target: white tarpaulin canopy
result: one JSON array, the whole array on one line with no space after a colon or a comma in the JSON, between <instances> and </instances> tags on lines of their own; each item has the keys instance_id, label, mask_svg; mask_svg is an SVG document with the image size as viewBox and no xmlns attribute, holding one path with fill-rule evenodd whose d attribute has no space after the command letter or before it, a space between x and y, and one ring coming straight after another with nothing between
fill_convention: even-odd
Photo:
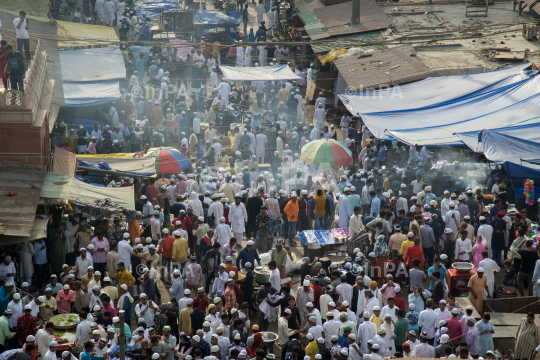
<instances>
[{"instance_id":1,"label":"white tarpaulin canopy","mask_svg":"<svg viewBox=\"0 0 540 360\"><path fill-rule=\"evenodd\" d=\"M118 205L129 210L135 210L135 205L133 193L133 187L110 188L97 186L85 183L72 176L63 175L51 173L47 173L42 187L40 196L41 198L61 200L68 200L83 204L90 204L97 200L102 200L109 199Z\"/></svg>"},{"instance_id":2,"label":"white tarpaulin canopy","mask_svg":"<svg viewBox=\"0 0 540 360\"><path fill-rule=\"evenodd\" d=\"M530 76L532 72L524 70L531 64L525 64L517 66L488 72L470 74L427 78L427 79L404 85L373 91L362 92L350 94L337 94L349 112L354 115L362 115L366 113L401 110L405 110L437 105L453 100L483 93L520 81Z\"/></svg>"},{"instance_id":3,"label":"white tarpaulin canopy","mask_svg":"<svg viewBox=\"0 0 540 360\"><path fill-rule=\"evenodd\" d=\"M260 67L239 67L219 66L223 74L228 81L268 81L291 80L297 80L301 78L293 73L293 72L286 63L285 65L280 65Z\"/></svg>"},{"instance_id":4,"label":"white tarpaulin canopy","mask_svg":"<svg viewBox=\"0 0 540 360\"><path fill-rule=\"evenodd\" d=\"M121 97L119 85L119 80L125 78L125 66L122 53L117 47L105 47L101 48L84 49L60 51L60 61L62 64L62 81L65 97L65 107L78 107L98 105L115 101Z\"/></svg>"},{"instance_id":5,"label":"white tarpaulin canopy","mask_svg":"<svg viewBox=\"0 0 540 360\"><path fill-rule=\"evenodd\" d=\"M122 54L119 48L112 47L97 48L59 51L61 64L62 82L72 82L97 81L117 79L122 79L126 77L126 72Z\"/></svg>"}]
</instances>

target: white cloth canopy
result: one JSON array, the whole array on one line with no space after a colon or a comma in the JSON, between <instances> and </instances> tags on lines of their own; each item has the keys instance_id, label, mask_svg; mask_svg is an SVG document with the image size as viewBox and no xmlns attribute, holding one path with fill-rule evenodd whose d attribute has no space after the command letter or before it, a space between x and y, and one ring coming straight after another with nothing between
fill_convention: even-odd
<instances>
[{"instance_id":1,"label":"white cloth canopy","mask_svg":"<svg viewBox=\"0 0 540 360\"><path fill-rule=\"evenodd\" d=\"M289 67L287 64L281 65L258 67L238 67L220 66L221 71L228 81L268 81L291 80L296 80L300 79Z\"/></svg>"}]
</instances>

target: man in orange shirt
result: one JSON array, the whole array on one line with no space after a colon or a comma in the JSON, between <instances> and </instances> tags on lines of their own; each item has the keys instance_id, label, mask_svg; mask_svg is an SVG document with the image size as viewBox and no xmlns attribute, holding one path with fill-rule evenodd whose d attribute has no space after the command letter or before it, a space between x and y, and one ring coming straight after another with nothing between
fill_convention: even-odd
<instances>
[{"instance_id":1,"label":"man in orange shirt","mask_svg":"<svg viewBox=\"0 0 540 360\"><path fill-rule=\"evenodd\" d=\"M168 276L167 280L170 284L171 280L171 262L173 246L175 239L169 235L169 230L166 228L162 231L164 236L163 240L159 246L159 251L162 255L162 279L165 279L164 269L167 268L167 274Z\"/></svg>"},{"instance_id":2,"label":"man in orange shirt","mask_svg":"<svg viewBox=\"0 0 540 360\"><path fill-rule=\"evenodd\" d=\"M142 213L139 211L137 211L136 216L136 218L130 221L128 227L129 231L130 239L132 243L132 246L135 246L135 239L138 238L140 239L141 235L141 233L139 221L142 217Z\"/></svg>"},{"instance_id":3,"label":"man in orange shirt","mask_svg":"<svg viewBox=\"0 0 540 360\"><path fill-rule=\"evenodd\" d=\"M297 199L297 195L296 192L291 192L291 200L287 204L284 209L284 213L286 214L288 220L289 230L288 238L290 246L297 246L297 243L293 241L293 237L298 219L299 207Z\"/></svg>"}]
</instances>

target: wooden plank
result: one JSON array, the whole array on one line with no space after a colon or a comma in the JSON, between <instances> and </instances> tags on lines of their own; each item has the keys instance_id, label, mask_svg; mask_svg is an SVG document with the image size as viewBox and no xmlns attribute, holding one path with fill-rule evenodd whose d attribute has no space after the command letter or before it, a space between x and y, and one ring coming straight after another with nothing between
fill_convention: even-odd
<instances>
[{"instance_id":1,"label":"wooden plank","mask_svg":"<svg viewBox=\"0 0 540 360\"><path fill-rule=\"evenodd\" d=\"M526 314L514 313L490 313L492 323L496 326L519 326L522 319L526 317ZM540 318L535 318L535 322L540 326Z\"/></svg>"},{"instance_id":2,"label":"wooden plank","mask_svg":"<svg viewBox=\"0 0 540 360\"><path fill-rule=\"evenodd\" d=\"M468 297L456 297L455 299L457 304L459 305L464 313L466 312L466 307L470 305L473 306L473 310L474 308L472 315L476 320L481 319L481 315L478 312L474 307Z\"/></svg>"},{"instance_id":3,"label":"wooden plank","mask_svg":"<svg viewBox=\"0 0 540 360\"><path fill-rule=\"evenodd\" d=\"M508 53L495 55L494 57L495 59L508 60L524 60L525 58L525 52L510 52Z\"/></svg>"},{"instance_id":4,"label":"wooden plank","mask_svg":"<svg viewBox=\"0 0 540 360\"><path fill-rule=\"evenodd\" d=\"M518 327L519 326L495 326L495 332L493 335L493 339L516 338L515 337L517 333Z\"/></svg>"},{"instance_id":5,"label":"wooden plank","mask_svg":"<svg viewBox=\"0 0 540 360\"><path fill-rule=\"evenodd\" d=\"M2 224L0 224L0 235L4 234L6 230L7 226L8 225Z\"/></svg>"}]
</instances>

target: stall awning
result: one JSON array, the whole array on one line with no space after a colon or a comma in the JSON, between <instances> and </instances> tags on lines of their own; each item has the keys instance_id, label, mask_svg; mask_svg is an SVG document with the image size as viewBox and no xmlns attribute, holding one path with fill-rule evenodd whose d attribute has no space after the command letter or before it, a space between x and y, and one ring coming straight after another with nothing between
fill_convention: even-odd
<instances>
[{"instance_id":1,"label":"stall awning","mask_svg":"<svg viewBox=\"0 0 540 360\"><path fill-rule=\"evenodd\" d=\"M60 200L67 200L83 204L90 204L97 200L111 199L115 203L129 210L135 210L133 187L111 188L96 186L85 183L71 176L47 173L44 180L40 198Z\"/></svg>"},{"instance_id":2,"label":"stall awning","mask_svg":"<svg viewBox=\"0 0 540 360\"><path fill-rule=\"evenodd\" d=\"M537 122L538 116L538 107L540 103L540 94L538 90L540 83L540 74L521 81L481 94L447 102L441 105L408 110L363 114L362 119L375 136L379 138L393 137L405 143L430 146L448 146L463 145L456 133L523 125Z\"/></svg>"},{"instance_id":3,"label":"stall awning","mask_svg":"<svg viewBox=\"0 0 540 360\"><path fill-rule=\"evenodd\" d=\"M119 99L121 96L118 80L108 80L110 81L89 82L63 83L64 94L65 98L65 107L81 107L99 105L113 102Z\"/></svg>"},{"instance_id":4,"label":"stall awning","mask_svg":"<svg viewBox=\"0 0 540 360\"><path fill-rule=\"evenodd\" d=\"M80 107L104 104L115 101L121 97L119 80L125 78L125 65L121 51L116 47L105 47L103 48L69 50L60 52L60 61L62 64L62 82L64 93L66 107Z\"/></svg>"},{"instance_id":5,"label":"stall awning","mask_svg":"<svg viewBox=\"0 0 540 360\"><path fill-rule=\"evenodd\" d=\"M531 65L524 64L519 66L493 71L480 73L427 78L423 80L397 87L386 88L381 90L361 92L350 94L338 94L340 99L351 113L355 115L375 112L405 110L439 105L449 101L486 92L510 84L523 80L529 75L522 71Z\"/></svg>"},{"instance_id":6,"label":"stall awning","mask_svg":"<svg viewBox=\"0 0 540 360\"><path fill-rule=\"evenodd\" d=\"M286 63L285 65L280 65L260 67L240 67L220 66L221 71L228 81L268 81L291 80L297 80L301 78L293 73L293 72Z\"/></svg>"},{"instance_id":7,"label":"stall awning","mask_svg":"<svg viewBox=\"0 0 540 360\"><path fill-rule=\"evenodd\" d=\"M58 47L84 46L99 45L108 45L114 42L120 42L113 27L85 24L63 21L55 20L58 27L57 34L59 39L58 43Z\"/></svg>"},{"instance_id":8,"label":"stall awning","mask_svg":"<svg viewBox=\"0 0 540 360\"><path fill-rule=\"evenodd\" d=\"M484 130L480 131L480 135L477 134L477 141L475 146L473 142L469 145L474 147L474 151L479 152L484 154L488 160L498 163L507 173L510 177L531 178L540 178L540 142L531 140L527 140L507 134L511 133L517 136L527 128L523 126L521 130L511 131L506 131L506 129L488 130ZM528 127L528 131L533 132L538 136L538 131L540 127L537 122L536 125ZM481 142L478 141L480 136Z\"/></svg>"},{"instance_id":9,"label":"stall awning","mask_svg":"<svg viewBox=\"0 0 540 360\"><path fill-rule=\"evenodd\" d=\"M106 158L99 156L90 156L78 157L79 162L79 166L95 165L102 169L120 172L125 172L127 176L130 174L142 176L151 176L155 175L155 157L127 158L128 159L120 158ZM108 164L108 168L103 165ZM86 164L80 164L82 163L88 163Z\"/></svg>"},{"instance_id":10,"label":"stall awning","mask_svg":"<svg viewBox=\"0 0 540 360\"><path fill-rule=\"evenodd\" d=\"M98 48L70 50L59 51L59 54L62 65L61 74L62 72L62 82L93 82L105 80L122 79L126 78L126 71L122 53L118 47L102 47Z\"/></svg>"},{"instance_id":11,"label":"stall awning","mask_svg":"<svg viewBox=\"0 0 540 360\"><path fill-rule=\"evenodd\" d=\"M52 215L40 215L35 217L32 229L29 236L14 236L0 235L0 243L3 245L10 245L15 244L22 243L35 240L42 238L47 238L47 225L51 216Z\"/></svg>"}]
</instances>

